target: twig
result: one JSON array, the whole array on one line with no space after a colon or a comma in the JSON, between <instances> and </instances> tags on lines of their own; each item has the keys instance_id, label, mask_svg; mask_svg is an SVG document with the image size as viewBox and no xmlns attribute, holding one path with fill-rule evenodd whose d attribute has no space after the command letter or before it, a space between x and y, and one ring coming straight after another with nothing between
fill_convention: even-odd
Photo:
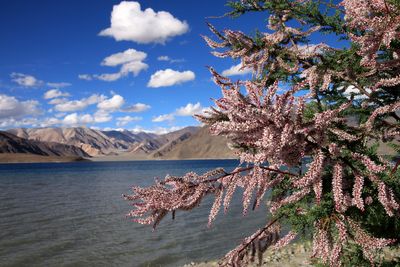
<instances>
[{"instance_id":1,"label":"twig","mask_svg":"<svg viewBox=\"0 0 400 267\"><path fill-rule=\"evenodd\" d=\"M258 234L254 236L251 240L246 243L243 248L240 249L237 253L239 254L241 252L250 244L260 235L264 232L270 227L274 224L280 219L283 217L283 214L282 214L276 218L270 222L270 223L260 230Z\"/></svg>"}]
</instances>

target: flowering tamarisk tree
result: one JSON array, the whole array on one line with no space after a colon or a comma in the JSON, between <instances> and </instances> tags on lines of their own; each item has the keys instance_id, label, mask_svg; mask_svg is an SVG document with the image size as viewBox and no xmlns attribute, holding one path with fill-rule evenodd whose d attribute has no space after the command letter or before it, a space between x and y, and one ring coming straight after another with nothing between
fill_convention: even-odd
<instances>
[{"instance_id":1,"label":"flowering tamarisk tree","mask_svg":"<svg viewBox=\"0 0 400 267\"><path fill-rule=\"evenodd\" d=\"M232 10L228 15L237 16L249 12L264 12L268 19L267 30L251 36L239 31L229 30L219 31L209 24L215 38L203 37L208 45L217 51L212 52L216 57L240 59L242 67L254 70L252 80L233 81L210 67L210 71L216 84L222 88L222 96L208 114L196 116L199 120L209 126L212 134L226 136L231 142L242 164L230 173L222 169L213 170L204 174L188 173L182 177L169 176L148 188L134 187L133 194L124 197L133 203L133 209L129 214L137 223L157 225L169 212L174 216L176 210L190 210L196 207L206 195L214 195L215 199L208 218L210 226L222 207L226 211L237 188L243 187L243 215L267 201L270 214L268 222L225 256L219 263L224 266L242 266L258 258L261 262L263 253L267 248L278 249L300 236L310 237L313 243L311 263L335 266L359 266L381 262L377 253L387 246L398 246L400 237L400 172L396 170L399 164L377 154L377 144L394 142L400 133L400 118L397 112L400 108L400 2L395 0L345 0L338 4L329 2L305 0L244 0L230 3ZM332 47L324 43L311 43L312 35L337 37L344 48ZM302 164L305 158L312 159L305 172ZM288 233L282 231L282 225L292 227Z\"/></svg>"}]
</instances>

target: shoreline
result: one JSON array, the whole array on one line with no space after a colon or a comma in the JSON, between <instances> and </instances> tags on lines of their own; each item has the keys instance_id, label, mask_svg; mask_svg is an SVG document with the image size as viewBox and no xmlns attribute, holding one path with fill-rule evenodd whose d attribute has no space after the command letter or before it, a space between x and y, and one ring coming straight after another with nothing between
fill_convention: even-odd
<instances>
[{"instance_id":1,"label":"shoreline","mask_svg":"<svg viewBox=\"0 0 400 267\"><path fill-rule=\"evenodd\" d=\"M114 156L94 157L88 158L78 157L70 156L72 157L62 156L48 156L28 154L18 153L0 153L0 164L8 164L31 163L57 163L80 162L124 162L153 161L190 161L213 160L237 160L237 158L190 158L168 159L158 159L150 158L152 159L144 158L125 158L123 157L119 158Z\"/></svg>"},{"instance_id":2,"label":"shoreline","mask_svg":"<svg viewBox=\"0 0 400 267\"><path fill-rule=\"evenodd\" d=\"M311 254L311 242L307 241L308 242L300 242L294 243L280 249L276 250L269 249L263 254L262 263L261 265L258 265L258 260L257 262L257 258L254 263L249 264L248 267L264 266L273 267L303 267L310 266L309 258ZM218 260L211 260L197 263L192 262L184 265L182 267L218 267Z\"/></svg>"},{"instance_id":3,"label":"shoreline","mask_svg":"<svg viewBox=\"0 0 400 267\"><path fill-rule=\"evenodd\" d=\"M30 154L18 153L0 153L0 164L8 164L31 163L55 163L78 162L88 162L91 160L89 159L77 156L50 156Z\"/></svg>"}]
</instances>

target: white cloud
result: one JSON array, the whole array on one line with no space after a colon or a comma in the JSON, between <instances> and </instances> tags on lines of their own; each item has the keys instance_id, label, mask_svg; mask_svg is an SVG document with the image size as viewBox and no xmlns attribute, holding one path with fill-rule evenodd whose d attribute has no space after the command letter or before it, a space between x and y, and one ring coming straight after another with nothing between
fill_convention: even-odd
<instances>
[{"instance_id":1,"label":"white cloud","mask_svg":"<svg viewBox=\"0 0 400 267\"><path fill-rule=\"evenodd\" d=\"M160 56L156 59L159 61L169 61L172 59L168 56Z\"/></svg>"},{"instance_id":2,"label":"white cloud","mask_svg":"<svg viewBox=\"0 0 400 267\"><path fill-rule=\"evenodd\" d=\"M125 40L144 44L151 43L158 43L163 44L172 37L184 34L190 29L185 20L183 22L172 16L169 12L163 11L156 12L152 9L148 8L143 11L141 9L140 3L134 2L123 1L117 5L114 5L111 15L111 27L103 30L98 35L112 37L118 41Z\"/></svg>"},{"instance_id":3,"label":"white cloud","mask_svg":"<svg viewBox=\"0 0 400 267\"><path fill-rule=\"evenodd\" d=\"M107 57L102 61L101 65L105 66L109 66L113 67L121 65L120 70L114 73L94 74L95 75L83 74L79 75L79 79L89 80L96 79L109 82L117 80L130 74L131 72L135 77L142 71L147 69L148 65L142 61L147 57L146 53L132 49L126 49L128 50L111 55Z\"/></svg>"},{"instance_id":4,"label":"white cloud","mask_svg":"<svg viewBox=\"0 0 400 267\"><path fill-rule=\"evenodd\" d=\"M109 112L103 110L99 110L94 114L93 119L94 117L94 122L99 123L107 122L112 120L112 116L109 113Z\"/></svg>"},{"instance_id":5,"label":"white cloud","mask_svg":"<svg viewBox=\"0 0 400 267\"><path fill-rule=\"evenodd\" d=\"M38 124L38 120L35 118L27 118L17 119L11 118L1 119L0 117L0 128L4 129L8 129L14 127L34 126L37 126Z\"/></svg>"},{"instance_id":6,"label":"white cloud","mask_svg":"<svg viewBox=\"0 0 400 267\"><path fill-rule=\"evenodd\" d=\"M177 109L175 114L179 116L192 116L195 114L201 113L203 109L203 108L199 102L198 102L195 104L189 103L185 106Z\"/></svg>"},{"instance_id":7,"label":"white cloud","mask_svg":"<svg viewBox=\"0 0 400 267\"><path fill-rule=\"evenodd\" d=\"M170 69L166 69L164 70L160 70L155 73L151 76L150 80L147 85L148 87L152 87L154 88L170 86L190 81L195 79L195 74L191 71L185 71L181 72Z\"/></svg>"},{"instance_id":8,"label":"white cloud","mask_svg":"<svg viewBox=\"0 0 400 267\"><path fill-rule=\"evenodd\" d=\"M52 90L48 90L44 95L44 99L50 99L60 97L66 97L70 96L70 94L66 92L63 92L57 89L50 89Z\"/></svg>"},{"instance_id":9,"label":"white cloud","mask_svg":"<svg viewBox=\"0 0 400 267\"><path fill-rule=\"evenodd\" d=\"M62 122L63 124L68 125L77 125L79 121L78 116L78 114L77 113L74 113L70 114L64 117L63 121Z\"/></svg>"},{"instance_id":10,"label":"white cloud","mask_svg":"<svg viewBox=\"0 0 400 267\"><path fill-rule=\"evenodd\" d=\"M350 85L343 91L343 95L349 99L350 99L353 94L355 100L360 100L368 98L368 96L364 94L365 93L359 91L355 86L351 85ZM367 88L365 89L367 93L371 93L371 89ZM343 87L339 87L338 90L342 90L345 88Z\"/></svg>"},{"instance_id":11,"label":"white cloud","mask_svg":"<svg viewBox=\"0 0 400 267\"><path fill-rule=\"evenodd\" d=\"M58 88L57 89L66 87L71 86L71 83L63 82L54 83L48 82L47 85L54 88Z\"/></svg>"},{"instance_id":12,"label":"white cloud","mask_svg":"<svg viewBox=\"0 0 400 267\"><path fill-rule=\"evenodd\" d=\"M11 76L12 80L13 81L19 85L25 87L38 87L42 85L43 85L43 81L38 80L38 79L33 76L20 73L13 72L10 76Z\"/></svg>"},{"instance_id":13,"label":"white cloud","mask_svg":"<svg viewBox=\"0 0 400 267\"><path fill-rule=\"evenodd\" d=\"M122 107L125 102L124 98L122 96L118 95L115 95L108 99L105 99L98 103L97 107L102 110L113 111L117 110Z\"/></svg>"},{"instance_id":14,"label":"white cloud","mask_svg":"<svg viewBox=\"0 0 400 267\"><path fill-rule=\"evenodd\" d=\"M145 63L138 61L132 61L122 65L120 72L123 75L121 76L125 76L129 74L129 73L133 73L135 77L136 76L143 70L146 70L148 67L149 66Z\"/></svg>"},{"instance_id":15,"label":"white cloud","mask_svg":"<svg viewBox=\"0 0 400 267\"><path fill-rule=\"evenodd\" d=\"M98 80L107 81L109 82L117 80L121 78L122 76L122 74L118 72L119 73L110 73L100 74L98 75L96 74L91 77L98 79Z\"/></svg>"},{"instance_id":16,"label":"white cloud","mask_svg":"<svg viewBox=\"0 0 400 267\"><path fill-rule=\"evenodd\" d=\"M142 117L134 116L136 117L127 116L123 116L125 117L120 117L116 118L117 120L117 121L116 125L120 127L123 126L124 126L133 121L138 121L142 120Z\"/></svg>"},{"instance_id":17,"label":"white cloud","mask_svg":"<svg viewBox=\"0 0 400 267\"><path fill-rule=\"evenodd\" d=\"M40 122L39 121L39 126L42 127L48 127L54 125L61 124L62 122L62 121L56 118L47 118L45 119Z\"/></svg>"},{"instance_id":18,"label":"white cloud","mask_svg":"<svg viewBox=\"0 0 400 267\"><path fill-rule=\"evenodd\" d=\"M95 121L93 117L89 114L79 115L77 113L73 113L65 116L63 120L59 122L65 125L70 125L68 126L74 125L89 124L94 122ZM58 119L54 119L54 122L58 121L56 120Z\"/></svg>"},{"instance_id":19,"label":"white cloud","mask_svg":"<svg viewBox=\"0 0 400 267\"><path fill-rule=\"evenodd\" d=\"M84 124L92 123L94 121L93 117L89 114L85 114L80 117L80 122Z\"/></svg>"},{"instance_id":20,"label":"white cloud","mask_svg":"<svg viewBox=\"0 0 400 267\"><path fill-rule=\"evenodd\" d=\"M56 105L68 102L68 99L66 98L55 98L51 100L47 103L49 104L54 105Z\"/></svg>"},{"instance_id":21,"label":"white cloud","mask_svg":"<svg viewBox=\"0 0 400 267\"><path fill-rule=\"evenodd\" d=\"M172 63L178 63L186 61L183 59L173 59L168 56L160 56L156 59L159 61L166 61Z\"/></svg>"},{"instance_id":22,"label":"white cloud","mask_svg":"<svg viewBox=\"0 0 400 267\"><path fill-rule=\"evenodd\" d=\"M14 97L3 94L0 94L0 119L9 118L19 118L23 116L30 115L34 115L40 113L40 111L38 107L39 106L39 102L34 100L20 101Z\"/></svg>"},{"instance_id":23,"label":"white cloud","mask_svg":"<svg viewBox=\"0 0 400 267\"><path fill-rule=\"evenodd\" d=\"M129 62L136 61L143 61L147 56L147 54L143 52L135 50L136 49L128 49L123 52L121 52L111 55L107 57L102 61L101 65L106 66L116 66L124 64Z\"/></svg>"},{"instance_id":24,"label":"white cloud","mask_svg":"<svg viewBox=\"0 0 400 267\"><path fill-rule=\"evenodd\" d=\"M78 78L82 80L86 80L89 81L93 79L91 75L87 74L80 74L79 73Z\"/></svg>"},{"instance_id":25,"label":"white cloud","mask_svg":"<svg viewBox=\"0 0 400 267\"><path fill-rule=\"evenodd\" d=\"M171 121L175 119L174 115L172 114L163 114L165 115L161 115L156 117L152 119L152 122L158 122Z\"/></svg>"},{"instance_id":26,"label":"white cloud","mask_svg":"<svg viewBox=\"0 0 400 267\"><path fill-rule=\"evenodd\" d=\"M58 113L54 115L57 119L58 118L63 117L67 114L62 112L60 113Z\"/></svg>"},{"instance_id":27,"label":"white cloud","mask_svg":"<svg viewBox=\"0 0 400 267\"><path fill-rule=\"evenodd\" d=\"M106 99L105 96L101 95L94 94L90 96L91 97L80 99L82 100L75 100L69 101L55 105L55 110L62 112L68 112L82 110L91 105L101 102L105 99Z\"/></svg>"},{"instance_id":28,"label":"white cloud","mask_svg":"<svg viewBox=\"0 0 400 267\"><path fill-rule=\"evenodd\" d=\"M131 105L123 109L122 110L122 111L127 112L143 112L151 108L151 106L146 104L141 103L137 103L132 105Z\"/></svg>"},{"instance_id":29,"label":"white cloud","mask_svg":"<svg viewBox=\"0 0 400 267\"><path fill-rule=\"evenodd\" d=\"M185 127L177 126L173 126L169 128L161 127L157 127L152 129L148 129L144 128L141 126L136 126L133 128L129 130L135 133L139 133L142 132L158 134L164 134L182 129Z\"/></svg>"},{"instance_id":30,"label":"white cloud","mask_svg":"<svg viewBox=\"0 0 400 267\"><path fill-rule=\"evenodd\" d=\"M249 68L241 69L242 68L242 64L240 63L237 65L235 65L230 68L223 71L222 74L224 76L230 76L241 75L245 75L250 73L253 71Z\"/></svg>"}]
</instances>

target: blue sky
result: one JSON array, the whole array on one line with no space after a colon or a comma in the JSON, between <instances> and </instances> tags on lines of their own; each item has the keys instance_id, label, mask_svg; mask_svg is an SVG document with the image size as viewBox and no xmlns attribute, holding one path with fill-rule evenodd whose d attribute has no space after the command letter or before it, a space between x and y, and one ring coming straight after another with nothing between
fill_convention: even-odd
<instances>
[{"instance_id":1,"label":"blue sky","mask_svg":"<svg viewBox=\"0 0 400 267\"><path fill-rule=\"evenodd\" d=\"M19 127L36 127L77 126L84 125L101 129L115 129L120 128L161 132L199 123L191 116L212 105L210 98L219 98L220 90L211 80L206 66L210 65L222 73L240 62L227 59L219 59L210 54L211 50L202 39L201 35L212 36L204 22L209 21L221 30L228 28L253 33L255 28L265 30L267 14L253 14L235 18L212 19L206 17L222 15L229 10L224 0L184 1L169 0L125 1L52 1L48 0L28 1L15 0L3 2L0 12L1 33L0 52L0 129ZM232 71L224 73L235 79L242 79L247 76Z\"/></svg>"}]
</instances>

